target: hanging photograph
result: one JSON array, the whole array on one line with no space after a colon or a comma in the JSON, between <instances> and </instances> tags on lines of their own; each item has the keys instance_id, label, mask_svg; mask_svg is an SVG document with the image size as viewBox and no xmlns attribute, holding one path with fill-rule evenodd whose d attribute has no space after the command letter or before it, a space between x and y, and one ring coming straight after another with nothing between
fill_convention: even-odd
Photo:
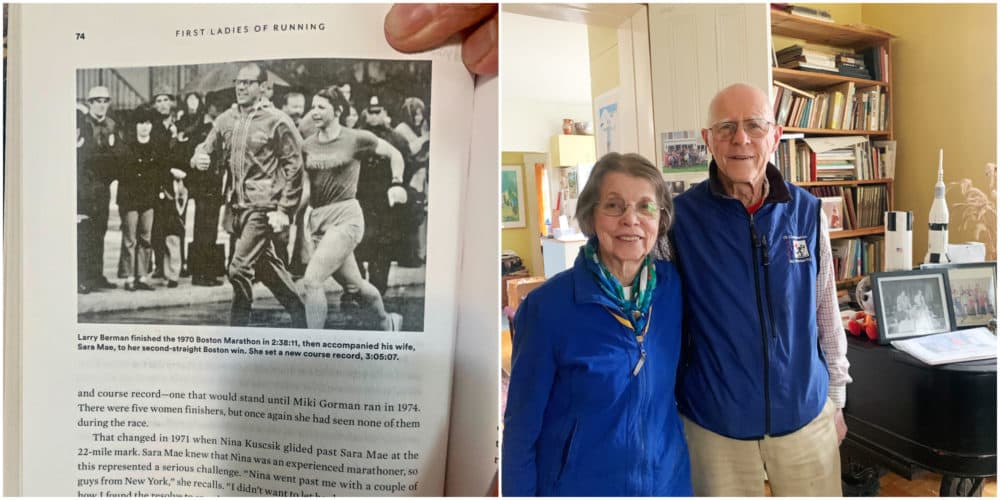
<instances>
[{"instance_id":1,"label":"hanging photograph","mask_svg":"<svg viewBox=\"0 0 1000 500\"><path fill-rule=\"evenodd\" d=\"M512 166L506 165L502 167L501 178L501 220L503 228L521 228L526 227L525 211L524 206L523 178L520 166Z\"/></svg>"},{"instance_id":2,"label":"hanging photograph","mask_svg":"<svg viewBox=\"0 0 1000 500\"><path fill-rule=\"evenodd\" d=\"M662 159L663 173L691 172L704 171L708 169L711 157L699 131L695 130L686 130L661 133Z\"/></svg>"},{"instance_id":3,"label":"hanging photograph","mask_svg":"<svg viewBox=\"0 0 1000 500\"><path fill-rule=\"evenodd\" d=\"M922 264L920 269L943 269L947 271L951 294L951 299L957 328L966 328L986 325L996 317L996 262L988 262L949 264Z\"/></svg>"},{"instance_id":4,"label":"hanging photograph","mask_svg":"<svg viewBox=\"0 0 1000 500\"><path fill-rule=\"evenodd\" d=\"M594 106L597 110L597 126L596 149L598 159L609 152L620 150L620 143L618 125L618 92L616 88L596 97L594 102Z\"/></svg>"},{"instance_id":5,"label":"hanging photograph","mask_svg":"<svg viewBox=\"0 0 1000 500\"><path fill-rule=\"evenodd\" d=\"M879 343L884 345L894 340L948 332L955 330L954 315L949 297L950 293L948 278L946 271L942 269L927 269L910 271L879 273L872 274L872 284L878 325Z\"/></svg>"}]
</instances>

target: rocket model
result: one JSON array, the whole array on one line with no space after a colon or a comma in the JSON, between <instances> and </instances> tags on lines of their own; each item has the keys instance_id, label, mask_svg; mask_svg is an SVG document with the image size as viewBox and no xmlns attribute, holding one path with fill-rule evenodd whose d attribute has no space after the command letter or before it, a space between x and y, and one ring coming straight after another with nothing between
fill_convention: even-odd
<instances>
[{"instance_id":1,"label":"rocket model","mask_svg":"<svg viewBox=\"0 0 1000 500\"><path fill-rule=\"evenodd\" d=\"M949 214L945 198L945 186L943 180L943 148L939 152L939 163L937 180L934 199L929 214L929 223L928 252L925 257L924 263L948 263L952 261L947 253Z\"/></svg>"}]
</instances>

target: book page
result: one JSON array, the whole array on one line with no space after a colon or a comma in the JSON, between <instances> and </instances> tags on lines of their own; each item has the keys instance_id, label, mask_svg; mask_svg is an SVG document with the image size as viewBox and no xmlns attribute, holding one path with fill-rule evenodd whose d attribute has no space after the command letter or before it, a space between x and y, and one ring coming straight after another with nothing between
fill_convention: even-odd
<instances>
[{"instance_id":1,"label":"book page","mask_svg":"<svg viewBox=\"0 0 1000 500\"><path fill-rule=\"evenodd\" d=\"M496 263L500 245L498 231L469 231L465 233L460 272L459 291L463 298L459 318L452 409L445 494L449 496L475 496L492 495L490 488L498 471L498 456L497 439L499 420L498 392L500 342L497 309L500 299L498 283L500 270ZM498 121L498 78L480 76L476 86L473 141L468 172L468 189L465 194L464 227L494 227L499 217L499 203L489 203L499 192L498 164L499 150L495 125Z\"/></svg>"},{"instance_id":2,"label":"book page","mask_svg":"<svg viewBox=\"0 0 1000 500\"><path fill-rule=\"evenodd\" d=\"M985 327L979 327L965 330L958 330L950 332L891 342L892 346L913 356L930 365L934 365L972 360L996 358L996 336Z\"/></svg>"},{"instance_id":3,"label":"book page","mask_svg":"<svg viewBox=\"0 0 1000 500\"><path fill-rule=\"evenodd\" d=\"M21 72L24 112L10 122L22 130L21 184L9 188L21 206L23 286L19 314L21 321L21 403L20 494L57 496L178 495L439 495L443 493L458 304L455 267L461 252L463 195L469 158L473 82L454 45L421 55L398 54L385 43L381 24L388 5L21 5ZM358 120L386 113L403 143L330 125L338 97L313 98L321 89L355 83L334 93L348 97ZM378 167L393 177L373 199L398 210L377 224L363 191ZM222 206L208 246L190 246L200 202L203 216ZM208 119L182 120L189 92L202 97ZM171 155L156 153L157 134L167 134ZM293 92L307 100L304 112L289 106ZM382 264L389 268L384 291L375 286ZM139 165L158 165L143 181L134 170ZM297 181L311 188L306 208ZM468 228L494 234L491 223ZM301 257L294 240L313 249ZM197 153L210 158L202 168Z\"/></svg>"}]
</instances>

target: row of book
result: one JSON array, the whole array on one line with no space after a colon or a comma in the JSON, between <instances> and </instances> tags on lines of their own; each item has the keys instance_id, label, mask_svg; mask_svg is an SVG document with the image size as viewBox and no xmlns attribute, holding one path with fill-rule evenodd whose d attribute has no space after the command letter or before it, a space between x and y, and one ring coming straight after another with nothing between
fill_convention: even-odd
<instances>
[{"instance_id":1,"label":"row of book","mask_svg":"<svg viewBox=\"0 0 1000 500\"><path fill-rule=\"evenodd\" d=\"M792 45L774 53L775 62L778 67L812 72L818 72L884 82L887 75L888 57L886 49L882 46L870 47L859 52L855 52L848 49L817 44L804 43Z\"/></svg>"},{"instance_id":2,"label":"row of book","mask_svg":"<svg viewBox=\"0 0 1000 500\"><path fill-rule=\"evenodd\" d=\"M884 240L880 237L868 237L864 238L842 239L832 240L831 245L836 281L842 281L880 271L882 267Z\"/></svg>"},{"instance_id":3,"label":"row of book","mask_svg":"<svg viewBox=\"0 0 1000 500\"><path fill-rule=\"evenodd\" d=\"M831 231L849 230L881 226L883 222L883 214L888 208L886 186L882 184L874 185L848 186L817 186L807 188L811 193L822 200L824 212L826 213Z\"/></svg>"},{"instance_id":4,"label":"row of book","mask_svg":"<svg viewBox=\"0 0 1000 500\"><path fill-rule=\"evenodd\" d=\"M889 101L885 89L878 85L857 88L854 82L844 82L825 89L813 92L799 89L780 81L775 80L773 87L775 122L784 127L843 130L860 130L881 131L887 129L887 122Z\"/></svg>"},{"instance_id":5,"label":"row of book","mask_svg":"<svg viewBox=\"0 0 1000 500\"><path fill-rule=\"evenodd\" d=\"M784 135L777 148L774 163L786 180L793 182L805 182L882 179L894 177L895 163L895 141L871 141L865 136L806 137L799 133L790 133Z\"/></svg>"}]
</instances>

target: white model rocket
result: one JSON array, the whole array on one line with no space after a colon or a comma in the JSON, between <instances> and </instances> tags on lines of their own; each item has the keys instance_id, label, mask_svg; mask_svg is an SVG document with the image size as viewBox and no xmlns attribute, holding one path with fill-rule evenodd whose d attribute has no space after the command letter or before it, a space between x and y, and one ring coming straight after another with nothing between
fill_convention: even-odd
<instances>
[{"instance_id":1,"label":"white model rocket","mask_svg":"<svg viewBox=\"0 0 1000 500\"><path fill-rule=\"evenodd\" d=\"M928 250L923 263L947 263L952 262L947 252L949 214L945 198L945 186L943 180L943 148L939 152L939 165L934 199L929 214L929 225Z\"/></svg>"}]
</instances>

